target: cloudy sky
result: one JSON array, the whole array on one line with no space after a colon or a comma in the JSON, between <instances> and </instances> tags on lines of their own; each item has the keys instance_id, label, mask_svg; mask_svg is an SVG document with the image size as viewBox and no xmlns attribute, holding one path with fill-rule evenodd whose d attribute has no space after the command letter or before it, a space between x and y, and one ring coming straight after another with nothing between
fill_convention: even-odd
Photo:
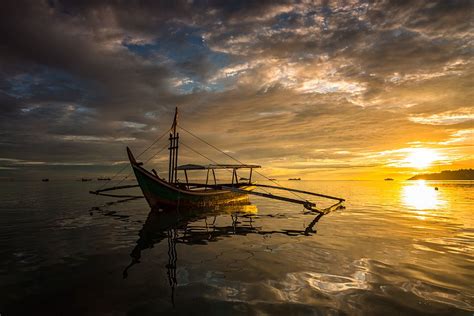
<instances>
[{"instance_id":1,"label":"cloudy sky","mask_svg":"<svg viewBox=\"0 0 474 316\"><path fill-rule=\"evenodd\" d=\"M415 172L473 167L474 146L473 67L473 1L326 1L304 2L251 1L6 1L0 5L0 177L32 176L71 177L112 174L124 166L126 145L138 153L169 128L175 106L179 107L181 125L244 162L262 164L266 175L274 177L301 176L308 179L375 179L388 176L402 179ZM230 162L227 157L207 147L182 131L182 142L218 162ZM183 146L181 163L205 162ZM150 160L149 165L164 171L165 154ZM144 155L158 151L166 142L162 139Z\"/></svg>"}]
</instances>

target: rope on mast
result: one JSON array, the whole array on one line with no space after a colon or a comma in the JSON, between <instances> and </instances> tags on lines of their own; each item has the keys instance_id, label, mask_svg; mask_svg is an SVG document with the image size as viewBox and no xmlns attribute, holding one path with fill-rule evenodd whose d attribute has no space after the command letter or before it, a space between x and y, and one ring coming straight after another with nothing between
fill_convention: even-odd
<instances>
[{"instance_id":1,"label":"rope on mast","mask_svg":"<svg viewBox=\"0 0 474 316\"><path fill-rule=\"evenodd\" d=\"M137 155L137 159L151 148L167 134L171 129L170 127L169 129L156 139L155 139L151 145L150 145L139 154ZM108 183L114 179L121 173L126 169L129 168L129 164L127 163L126 165L111 178L96 190L96 191L100 190L105 187ZM119 184L123 182L131 173L129 173L126 177L119 182ZM157 154L153 155L156 156L156 155Z\"/></svg>"},{"instance_id":2,"label":"rope on mast","mask_svg":"<svg viewBox=\"0 0 474 316\"><path fill-rule=\"evenodd\" d=\"M191 147L187 145L183 142L181 140L181 145L182 145L199 155L210 161L215 164L217 164L219 163L215 161L201 153ZM230 170L230 168L225 168L224 170L233 174L234 177L234 175L233 171ZM259 188L263 191L269 194L271 194L270 192L262 188ZM211 171L214 173L214 170ZM206 179L206 183L207 185L207 181Z\"/></svg>"},{"instance_id":3,"label":"rope on mast","mask_svg":"<svg viewBox=\"0 0 474 316\"><path fill-rule=\"evenodd\" d=\"M108 196L115 197L130 197L139 198L139 196L121 195L104 194L102 192L115 190L128 188L139 187L139 185L128 185L120 186L120 184L124 181L130 176L132 175L132 172L129 172L123 179L119 181L116 186L108 188L102 189L98 189L94 191L90 191L90 193L98 195ZM145 163L149 162L149 161L168 147L168 144L165 144L162 148L150 157L143 163Z\"/></svg>"},{"instance_id":4,"label":"rope on mast","mask_svg":"<svg viewBox=\"0 0 474 316\"><path fill-rule=\"evenodd\" d=\"M144 162L144 164L149 162L149 161L160 153L169 146L167 145L169 144L165 144L165 146L164 146L158 151L150 157ZM132 172L129 172L126 177L123 178L117 185L121 184L124 181L130 176L132 175Z\"/></svg>"}]
</instances>

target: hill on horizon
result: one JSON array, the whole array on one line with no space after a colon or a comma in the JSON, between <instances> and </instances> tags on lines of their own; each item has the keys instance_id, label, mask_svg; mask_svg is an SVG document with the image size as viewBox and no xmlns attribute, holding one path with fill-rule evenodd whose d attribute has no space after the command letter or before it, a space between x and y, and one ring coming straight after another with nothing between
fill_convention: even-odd
<instances>
[{"instance_id":1,"label":"hill on horizon","mask_svg":"<svg viewBox=\"0 0 474 316\"><path fill-rule=\"evenodd\" d=\"M446 170L439 173L422 174L416 175L408 179L409 180L474 180L474 169L460 169L458 170Z\"/></svg>"}]
</instances>

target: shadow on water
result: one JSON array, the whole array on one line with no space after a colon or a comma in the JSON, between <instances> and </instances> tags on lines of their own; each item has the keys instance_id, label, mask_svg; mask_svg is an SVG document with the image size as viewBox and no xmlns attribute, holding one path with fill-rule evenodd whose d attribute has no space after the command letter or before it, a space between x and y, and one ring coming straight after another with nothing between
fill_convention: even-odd
<instances>
[{"instance_id":1,"label":"shadow on water","mask_svg":"<svg viewBox=\"0 0 474 316\"><path fill-rule=\"evenodd\" d=\"M271 215L257 215L257 207L251 203L214 208L188 208L151 210L144 224L139 233L139 238L130 254L131 262L123 271L123 278L126 279L134 266L139 264L144 250L153 248L157 244L166 241L168 246L168 261L166 265L168 280L171 291L171 302L174 307L175 288L178 284L177 273L178 254L177 249L177 244L196 245L204 245L221 240L225 237L240 236L251 234L267 235L280 234L292 237L301 236L310 236L316 233L315 226L324 214L318 213L310 223L304 229L298 230L293 229L271 230L265 230L258 224L260 217L275 217ZM230 224L220 224L217 218L222 216L229 216L231 220ZM202 221L201 225L195 224ZM102 213L108 216L110 214Z\"/></svg>"}]
</instances>

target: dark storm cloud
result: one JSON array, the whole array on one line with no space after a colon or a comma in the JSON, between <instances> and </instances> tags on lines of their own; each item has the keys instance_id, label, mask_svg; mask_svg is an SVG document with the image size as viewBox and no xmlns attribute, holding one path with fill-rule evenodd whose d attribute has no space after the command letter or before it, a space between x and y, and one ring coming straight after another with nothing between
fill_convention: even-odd
<instances>
[{"instance_id":1,"label":"dark storm cloud","mask_svg":"<svg viewBox=\"0 0 474 316\"><path fill-rule=\"evenodd\" d=\"M49 163L107 164L124 159L123 149L126 144L141 148L167 128L175 106L180 106L183 122L204 136L247 161L252 160L277 164L280 159L290 159L306 163L299 169L330 167L365 166L364 158L417 141L436 143L449 142L457 131L469 130L472 122L472 1L348 1L311 2L261 1L129 1L3 1L0 5L0 158ZM3 160L0 164L4 168L19 168L23 165Z\"/></svg>"}]
</instances>

